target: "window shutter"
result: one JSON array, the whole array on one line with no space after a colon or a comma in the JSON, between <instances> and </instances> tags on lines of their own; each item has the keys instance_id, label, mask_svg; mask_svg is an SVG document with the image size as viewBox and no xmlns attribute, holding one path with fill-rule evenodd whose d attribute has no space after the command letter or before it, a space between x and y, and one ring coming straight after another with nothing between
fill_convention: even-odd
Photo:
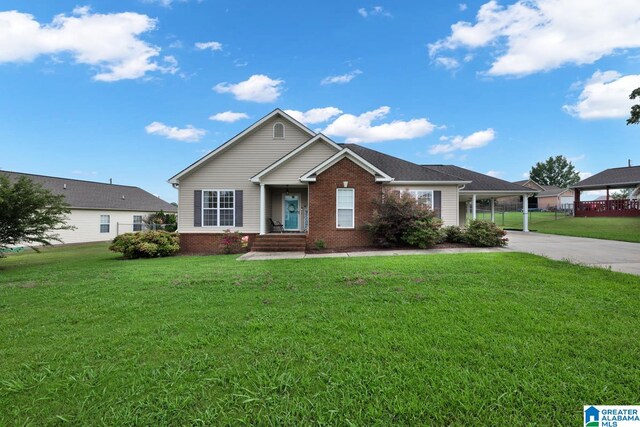
<instances>
[{"instance_id":1,"label":"window shutter","mask_svg":"<svg viewBox=\"0 0 640 427\"><path fill-rule=\"evenodd\" d=\"M243 190L235 190L235 227L243 227Z\"/></svg>"},{"instance_id":2,"label":"window shutter","mask_svg":"<svg viewBox=\"0 0 640 427\"><path fill-rule=\"evenodd\" d=\"M433 195L434 199L433 203L434 207L434 210L438 218L441 218L441 191L435 191L433 192L434 196Z\"/></svg>"},{"instance_id":3,"label":"window shutter","mask_svg":"<svg viewBox=\"0 0 640 427\"><path fill-rule=\"evenodd\" d=\"M194 227L202 227L202 190L194 190Z\"/></svg>"}]
</instances>

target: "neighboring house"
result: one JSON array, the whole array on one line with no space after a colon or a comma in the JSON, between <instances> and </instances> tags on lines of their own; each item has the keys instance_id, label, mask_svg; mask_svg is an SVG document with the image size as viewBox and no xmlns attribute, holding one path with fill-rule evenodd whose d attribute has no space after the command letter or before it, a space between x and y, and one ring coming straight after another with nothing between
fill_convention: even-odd
<instances>
[{"instance_id":1,"label":"neighboring house","mask_svg":"<svg viewBox=\"0 0 640 427\"><path fill-rule=\"evenodd\" d=\"M562 208L573 204L574 200L574 191L569 188L562 188L551 185L542 185L543 191L536 194L538 208L544 210L562 209Z\"/></svg>"},{"instance_id":2,"label":"neighboring house","mask_svg":"<svg viewBox=\"0 0 640 427\"><path fill-rule=\"evenodd\" d=\"M530 189L458 167L442 165L420 165L354 144L337 144L326 136L313 131L280 110L276 109L236 136L169 179L170 183L179 190L178 230L181 236L181 251L188 253L217 253L224 230L238 231L250 236L250 244L262 247L277 243L271 232L285 231L288 240L298 239L298 245L313 247L316 241L323 240L327 248L370 246L371 238L364 226L372 218L375 200L379 200L385 190L409 191L421 203L433 209L446 225L464 224L468 204L472 205L469 215L474 216L473 200L525 195L535 192ZM282 230L271 226L282 223ZM281 240L279 246L286 249Z\"/></svg>"},{"instance_id":3,"label":"neighboring house","mask_svg":"<svg viewBox=\"0 0 640 427\"><path fill-rule=\"evenodd\" d=\"M598 216L629 216L636 217L640 216L640 166L629 166L623 167L611 168L598 173L583 180L571 187L574 191L574 215L587 217ZM582 191L593 191L595 190L606 190L606 195L604 200L582 201L580 199ZM633 189L629 199L617 200L611 199L610 190L623 189L629 189Z\"/></svg>"},{"instance_id":4,"label":"neighboring house","mask_svg":"<svg viewBox=\"0 0 640 427\"><path fill-rule=\"evenodd\" d=\"M71 212L68 216L67 224L74 226L75 230L61 230L57 232L63 243L75 243L105 241L111 240L117 235L122 233L143 230L142 220L144 216L161 210L172 213L178 212L176 207L137 187L46 176L4 171L0 172L15 181L21 177L28 178L55 194L64 195L66 203L70 205Z\"/></svg>"},{"instance_id":5,"label":"neighboring house","mask_svg":"<svg viewBox=\"0 0 640 427\"><path fill-rule=\"evenodd\" d=\"M545 191L543 187L531 179L527 179L513 182L513 184L519 185L533 190L536 192L541 192ZM518 210L522 204L523 200L522 196L515 197L505 198L501 199L499 203L509 208L516 206ZM533 194L528 197L528 208L535 209L539 208L538 203L538 198Z\"/></svg>"}]
</instances>

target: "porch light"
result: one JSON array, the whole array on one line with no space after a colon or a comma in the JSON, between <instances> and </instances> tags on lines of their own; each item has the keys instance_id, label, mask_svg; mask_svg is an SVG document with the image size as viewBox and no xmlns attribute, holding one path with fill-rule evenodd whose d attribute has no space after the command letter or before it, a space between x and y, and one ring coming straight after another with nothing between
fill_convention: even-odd
<instances>
[{"instance_id":1,"label":"porch light","mask_svg":"<svg viewBox=\"0 0 640 427\"><path fill-rule=\"evenodd\" d=\"M284 194L289 195L288 184L286 187L286 193Z\"/></svg>"}]
</instances>

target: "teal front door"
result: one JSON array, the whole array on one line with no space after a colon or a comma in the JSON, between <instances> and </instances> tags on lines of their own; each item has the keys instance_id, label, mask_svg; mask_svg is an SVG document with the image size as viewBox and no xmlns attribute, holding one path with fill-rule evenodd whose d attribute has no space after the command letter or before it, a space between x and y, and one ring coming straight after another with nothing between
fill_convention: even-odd
<instances>
[{"instance_id":1,"label":"teal front door","mask_svg":"<svg viewBox=\"0 0 640 427\"><path fill-rule=\"evenodd\" d=\"M299 196L295 195L284 195L284 210L283 214L284 220L284 230L296 231L300 229L299 222L299 214L300 210L299 208L300 200Z\"/></svg>"}]
</instances>

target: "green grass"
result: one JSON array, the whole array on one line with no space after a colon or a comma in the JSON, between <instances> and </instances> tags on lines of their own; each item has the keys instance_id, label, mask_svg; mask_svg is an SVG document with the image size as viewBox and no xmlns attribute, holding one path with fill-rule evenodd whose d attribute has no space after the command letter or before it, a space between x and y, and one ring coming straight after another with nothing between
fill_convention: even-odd
<instances>
[{"instance_id":1,"label":"green grass","mask_svg":"<svg viewBox=\"0 0 640 427\"><path fill-rule=\"evenodd\" d=\"M640 243L640 217L592 217L586 218L566 216L560 213L556 214L551 212L530 212L529 230L542 233L623 241ZM496 223L500 226L510 229L522 229L523 217L522 212L506 212L503 217L502 213L496 213ZM490 215L483 212L478 215L479 219L490 219Z\"/></svg>"},{"instance_id":2,"label":"green grass","mask_svg":"<svg viewBox=\"0 0 640 427\"><path fill-rule=\"evenodd\" d=\"M584 404L636 404L640 399L640 277L578 266L525 254L503 253L239 262L233 256L193 257L124 261L107 252L105 244L49 249L40 254L24 253L0 260L0 425L526 425L579 425Z\"/></svg>"}]
</instances>

